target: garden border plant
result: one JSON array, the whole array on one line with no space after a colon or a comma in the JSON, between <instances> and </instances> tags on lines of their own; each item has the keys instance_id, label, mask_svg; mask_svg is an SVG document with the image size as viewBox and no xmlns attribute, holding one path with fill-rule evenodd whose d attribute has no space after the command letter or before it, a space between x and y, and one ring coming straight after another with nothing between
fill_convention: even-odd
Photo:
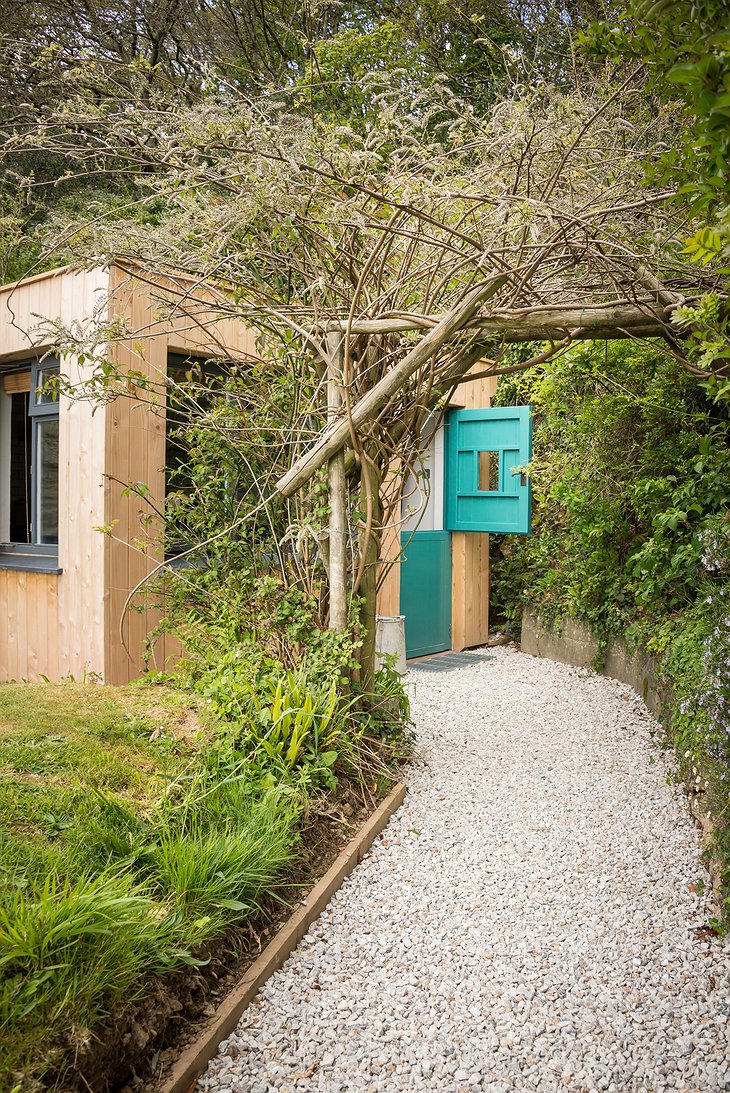
<instances>
[{"instance_id":1,"label":"garden border plant","mask_svg":"<svg viewBox=\"0 0 730 1093\"><path fill-rule=\"evenodd\" d=\"M178 688L130 687L102 700L112 704L132 696L141 710L132 733L145 774L143 785L130 764L122 777L113 753L98 756L96 768L84 763L85 749L97 741L90 714L78 713L81 745L65 740L61 717L55 746L30 784L27 773L40 759L34 740L45 739L43 720L37 718L33 733L0 738L3 773L0 795L16 794L17 807L7 812L0 839L0 969L2 973L0 1083L3 1093L29 1088L74 1088L77 1078L74 1056L93 1062L96 1031L140 998L149 974L166 977L186 968L203 968L222 939L287 907L306 847L300 844L300 830L312 830L316 817L337 808L345 784L366 810L389 788L395 763L407 750L408 735L391 711L360 716L320 674L286 670L263 652L255 658L247 645L248 664L237 658L236 677L228 677L229 660L216 680L214 663L181 677ZM169 698L175 712L190 707L204 711L207 732L196 743L173 741L158 722ZM10 718L14 692L20 697L90 694L91 708L104 693L93 687L8 684L0 690L0 704ZM123 711L100 724L109 741L122 731ZM239 702L223 706L233 680ZM38 816L29 805L39 792Z\"/></svg>"}]
</instances>

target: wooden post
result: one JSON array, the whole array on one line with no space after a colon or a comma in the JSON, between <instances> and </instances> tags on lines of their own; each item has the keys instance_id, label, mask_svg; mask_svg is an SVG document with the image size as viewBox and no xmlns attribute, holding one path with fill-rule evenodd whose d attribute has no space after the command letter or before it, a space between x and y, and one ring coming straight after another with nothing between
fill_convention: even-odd
<instances>
[{"instance_id":1,"label":"wooden post","mask_svg":"<svg viewBox=\"0 0 730 1093\"><path fill-rule=\"evenodd\" d=\"M347 493L344 450L340 449L328 460L328 481L330 510L329 523L329 628L338 632L346 632L348 619L347 556ZM342 390L343 341L339 332L327 335L328 365L328 425L332 426L339 418L343 401Z\"/></svg>"},{"instance_id":2,"label":"wooden post","mask_svg":"<svg viewBox=\"0 0 730 1093\"><path fill-rule=\"evenodd\" d=\"M363 459L361 467L360 508L364 513L367 509L369 493L371 500L371 525L368 537L363 526L360 535L361 562L364 566L359 592L361 602L360 619L362 644L359 657L361 669L360 684L366 694L374 692L376 651L375 644L378 563L382 536L382 507L380 494L381 474L376 464L368 459Z\"/></svg>"}]
</instances>

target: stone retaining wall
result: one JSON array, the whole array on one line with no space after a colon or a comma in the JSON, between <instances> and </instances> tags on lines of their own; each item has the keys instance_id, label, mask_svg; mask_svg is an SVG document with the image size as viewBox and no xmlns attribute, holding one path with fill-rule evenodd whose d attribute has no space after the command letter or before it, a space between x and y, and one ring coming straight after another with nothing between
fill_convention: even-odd
<instances>
[{"instance_id":1,"label":"stone retaining wall","mask_svg":"<svg viewBox=\"0 0 730 1093\"><path fill-rule=\"evenodd\" d=\"M525 610L522 621L521 646L523 652L579 667L596 667L602 660L601 674L618 680L632 687L642 698L649 709L657 716L671 698L667 688L658 682L655 657L645 651L630 652L626 642L620 638L612 638L599 662L599 641L587 625L573 619L564 620L558 633L551 631L540 619L538 613Z\"/></svg>"},{"instance_id":2,"label":"stone retaining wall","mask_svg":"<svg viewBox=\"0 0 730 1093\"><path fill-rule=\"evenodd\" d=\"M525 610L522 622L521 649L529 654L579 667L598 667L599 642L587 625L572 619L564 620L558 633L553 632L541 621L538 613ZM660 720L671 710L673 702L672 691L666 684L659 683L656 658L644 650L630 651L624 639L616 638L610 641L604 653L600 674L616 679L632 687L641 697L651 712ZM700 799L688 793L687 799L690 810L701 831L703 843L707 852L707 863L720 914L720 901L725 893L723 886L723 862L712 853L714 822L712 816L703 810Z\"/></svg>"}]
</instances>

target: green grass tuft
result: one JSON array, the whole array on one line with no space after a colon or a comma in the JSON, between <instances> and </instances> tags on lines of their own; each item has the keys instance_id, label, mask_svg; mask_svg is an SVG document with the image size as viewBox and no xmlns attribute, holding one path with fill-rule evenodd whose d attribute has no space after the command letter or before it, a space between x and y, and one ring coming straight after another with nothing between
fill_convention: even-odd
<instances>
[{"instance_id":1,"label":"green grass tuft","mask_svg":"<svg viewBox=\"0 0 730 1093\"><path fill-rule=\"evenodd\" d=\"M256 799L243 771L225 779L208 760L209 746L187 698L157 689L13 685L0 686L0 1092L33 1088L45 1079L61 1089L70 1048L85 1041L97 1022L140 994L148 974L163 974L206 957L200 949L260 906L290 861L296 839L297 812L290 794L273 791Z\"/></svg>"}]
</instances>

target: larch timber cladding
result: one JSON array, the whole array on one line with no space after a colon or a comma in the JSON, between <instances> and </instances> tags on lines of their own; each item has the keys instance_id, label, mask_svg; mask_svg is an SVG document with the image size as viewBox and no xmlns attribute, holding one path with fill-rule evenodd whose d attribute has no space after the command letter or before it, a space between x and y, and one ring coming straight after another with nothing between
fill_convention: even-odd
<instances>
[{"instance_id":1,"label":"larch timber cladding","mask_svg":"<svg viewBox=\"0 0 730 1093\"><path fill-rule=\"evenodd\" d=\"M112 347L110 353L120 368L137 372L150 379L153 388L141 392L131 379L125 397L116 398L106 409L106 443L105 523L113 528L113 534L106 539L104 564L106 647L104 679L119 685L138 676L144 669L147 640L162 617L153 597L142 588L130 601L132 609L124 610L131 593L158 566L161 559L159 511L164 501L165 427L164 398L159 391L166 374L168 353L193 354L208 358L256 356L256 335L237 319L222 319L208 307L205 287L184 278L161 280L154 284L116 265L111 272L110 314L125 320L130 336ZM169 635L162 635L151 644L151 666L161 668L180 655L180 644ZM144 483L150 492L151 502L124 489L128 483ZM171 318L170 301L177 301L189 291L190 295Z\"/></svg>"},{"instance_id":2,"label":"larch timber cladding","mask_svg":"<svg viewBox=\"0 0 730 1093\"><path fill-rule=\"evenodd\" d=\"M0 679L58 679L69 674L78 679L104 670L104 538L96 528L104 523L104 417L89 401L60 397L59 480L59 575L5 570L0 572ZM20 360L42 354L53 342L49 322L77 323L89 320L104 301L108 290L108 273L104 269L74 270L63 268L0 289L0 354L3 360ZM64 358L63 368L75 385L90 373L72 357Z\"/></svg>"}]
</instances>

